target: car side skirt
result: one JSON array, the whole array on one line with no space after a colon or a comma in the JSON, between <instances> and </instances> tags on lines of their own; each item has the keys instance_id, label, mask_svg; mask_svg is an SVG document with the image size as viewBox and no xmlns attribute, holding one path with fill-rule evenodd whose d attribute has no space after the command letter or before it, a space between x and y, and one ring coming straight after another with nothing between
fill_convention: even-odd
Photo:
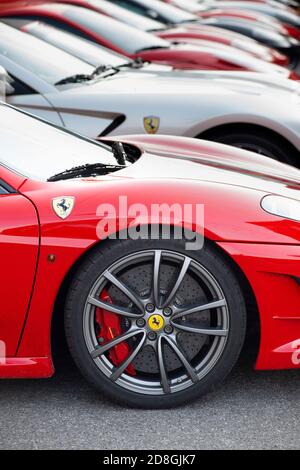
<instances>
[{"instance_id":1,"label":"car side skirt","mask_svg":"<svg viewBox=\"0 0 300 470\"><path fill-rule=\"evenodd\" d=\"M54 367L51 358L47 357L35 358L28 358L15 357L13 358L6 358L0 359L0 379L18 379L43 378L47 378L51 377L54 373Z\"/></svg>"}]
</instances>

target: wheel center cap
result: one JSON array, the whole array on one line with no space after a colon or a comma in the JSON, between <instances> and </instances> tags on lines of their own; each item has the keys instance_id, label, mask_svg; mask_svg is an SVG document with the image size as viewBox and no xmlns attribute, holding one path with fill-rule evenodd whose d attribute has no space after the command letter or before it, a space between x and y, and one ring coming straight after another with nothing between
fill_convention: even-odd
<instances>
[{"instance_id":1,"label":"wheel center cap","mask_svg":"<svg viewBox=\"0 0 300 470\"><path fill-rule=\"evenodd\" d=\"M162 316L158 314L153 314L148 320L148 324L150 328L154 331L158 331L162 329L164 326L164 320Z\"/></svg>"}]
</instances>

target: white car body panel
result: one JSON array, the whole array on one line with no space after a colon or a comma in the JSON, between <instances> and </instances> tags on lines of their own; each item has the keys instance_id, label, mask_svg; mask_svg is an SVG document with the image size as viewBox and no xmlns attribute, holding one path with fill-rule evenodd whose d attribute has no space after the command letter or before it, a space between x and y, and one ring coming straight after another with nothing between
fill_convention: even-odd
<instances>
[{"instance_id":1,"label":"white car body panel","mask_svg":"<svg viewBox=\"0 0 300 470\"><path fill-rule=\"evenodd\" d=\"M165 134L194 137L207 130L223 124L234 123L251 123L263 126L273 130L291 141L296 148L300 151L300 97L299 92L279 91L277 87L247 81L222 78L178 78L160 77L154 74L145 74L141 77L123 73L123 76L115 76L85 87L85 92L79 87L66 89L62 97L56 94L49 97L55 107L69 108L71 113L76 101L76 108L87 109L97 112L114 112L119 115L125 115L126 119L123 124L115 129L111 135L138 133L145 133L143 119L148 116L156 116L160 118L160 124L159 133ZM79 121L70 114L68 122L70 127L74 130L82 132L84 129L76 127ZM66 120L66 113L62 113L63 119ZM88 137L96 137L89 132Z\"/></svg>"},{"instance_id":2,"label":"white car body panel","mask_svg":"<svg viewBox=\"0 0 300 470\"><path fill-rule=\"evenodd\" d=\"M107 127L118 120L118 125L109 131L111 135L145 133L144 118L155 116L159 119L158 133L181 136L198 137L203 132L223 124L236 123L252 123L273 130L287 139L300 151L300 84L277 76L270 77L260 74L223 72L173 73L150 71L141 74L139 70L127 72L121 71L112 76L104 78L111 70L93 80L56 86L48 82L42 83L43 79L34 75L32 71L26 69L27 57L21 57L24 63L22 67L6 57L0 47L0 64L6 68L7 72L36 91L34 94L7 96L7 102L43 117L93 138L108 132ZM45 46L48 53L54 54L75 66L80 65L79 73L91 73L94 68L75 58L73 63L68 54L24 33L15 30L5 25L0 25L11 30L13 35L22 35L22 53L26 54L25 41L29 41L28 46L36 43L39 59ZM55 62L50 74L55 74Z\"/></svg>"}]
</instances>

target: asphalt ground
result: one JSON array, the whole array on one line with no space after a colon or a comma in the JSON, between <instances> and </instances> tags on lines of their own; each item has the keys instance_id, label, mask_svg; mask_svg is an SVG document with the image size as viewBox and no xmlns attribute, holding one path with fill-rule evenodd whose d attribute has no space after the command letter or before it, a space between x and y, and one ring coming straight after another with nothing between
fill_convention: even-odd
<instances>
[{"instance_id":1,"label":"asphalt ground","mask_svg":"<svg viewBox=\"0 0 300 470\"><path fill-rule=\"evenodd\" d=\"M154 411L134 410L120 407L101 397L88 385L78 372L70 359L66 359L58 365L58 372L52 379L44 380L0 381L0 449L72 449L131 450L142 449L146 450L243 449L300 449L299 419L300 413L300 371L255 372L245 358L240 362L221 388L192 404L174 410Z\"/></svg>"}]
</instances>

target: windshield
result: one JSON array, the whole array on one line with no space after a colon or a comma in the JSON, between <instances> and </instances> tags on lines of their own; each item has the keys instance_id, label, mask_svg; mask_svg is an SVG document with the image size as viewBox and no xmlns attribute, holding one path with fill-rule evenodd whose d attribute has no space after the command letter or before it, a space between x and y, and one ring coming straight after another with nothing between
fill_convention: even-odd
<instances>
[{"instance_id":1,"label":"windshield","mask_svg":"<svg viewBox=\"0 0 300 470\"><path fill-rule=\"evenodd\" d=\"M110 65L116 67L121 66L127 63L130 64L130 60L126 57L118 54L88 40L78 37L71 33L65 32L41 22L35 21L23 26L22 30L51 44L69 53L95 67L102 65Z\"/></svg>"},{"instance_id":2,"label":"windshield","mask_svg":"<svg viewBox=\"0 0 300 470\"><path fill-rule=\"evenodd\" d=\"M67 19L73 21L94 33L100 36L107 41L113 44L119 48L129 54L133 54L144 49L167 48L169 47L169 43L148 33L139 30L96 12L82 8L76 7L72 8L70 7L63 10L63 16ZM55 5L55 7L60 7L60 5Z\"/></svg>"},{"instance_id":3,"label":"windshield","mask_svg":"<svg viewBox=\"0 0 300 470\"><path fill-rule=\"evenodd\" d=\"M77 135L36 118L29 116L23 112L0 103L0 119L1 123L0 134L0 164L9 168L29 178L45 181L53 175L76 166L99 163L111 165L116 165L116 161L110 148L104 145Z\"/></svg>"},{"instance_id":4,"label":"windshield","mask_svg":"<svg viewBox=\"0 0 300 470\"><path fill-rule=\"evenodd\" d=\"M116 3L121 6L123 6L137 13L141 13L144 15L150 16L156 19L156 15L159 20L169 24L178 24L186 22L194 21L198 19L195 15L189 13L169 4L164 3L158 0L151 0L151 2L148 0L110 0L111 3Z\"/></svg>"},{"instance_id":5,"label":"windshield","mask_svg":"<svg viewBox=\"0 0 300 470\"><path fill-rule=\"evenodd\" d=\"M131 26L132 26L144 31L152 31L159 30L164 28L163 24L159 22L154 20L137 14L105 0L87 0L87 2L104 13Z\"/></svg>"},{"instance_id":6,"label":"windshield","mask_svg":"<svg viewBox=\"0 0 300 470\"><path fill-rule=\"evenodd\" d=\"M52 85L56 83L67 76L78 74L91 74L93 71L93 67L65 52L36 38L17 30L0 22L0 34L1 38L0 45L0 54L37 76L44 81Z\"/></svg>"}]
</instances>

